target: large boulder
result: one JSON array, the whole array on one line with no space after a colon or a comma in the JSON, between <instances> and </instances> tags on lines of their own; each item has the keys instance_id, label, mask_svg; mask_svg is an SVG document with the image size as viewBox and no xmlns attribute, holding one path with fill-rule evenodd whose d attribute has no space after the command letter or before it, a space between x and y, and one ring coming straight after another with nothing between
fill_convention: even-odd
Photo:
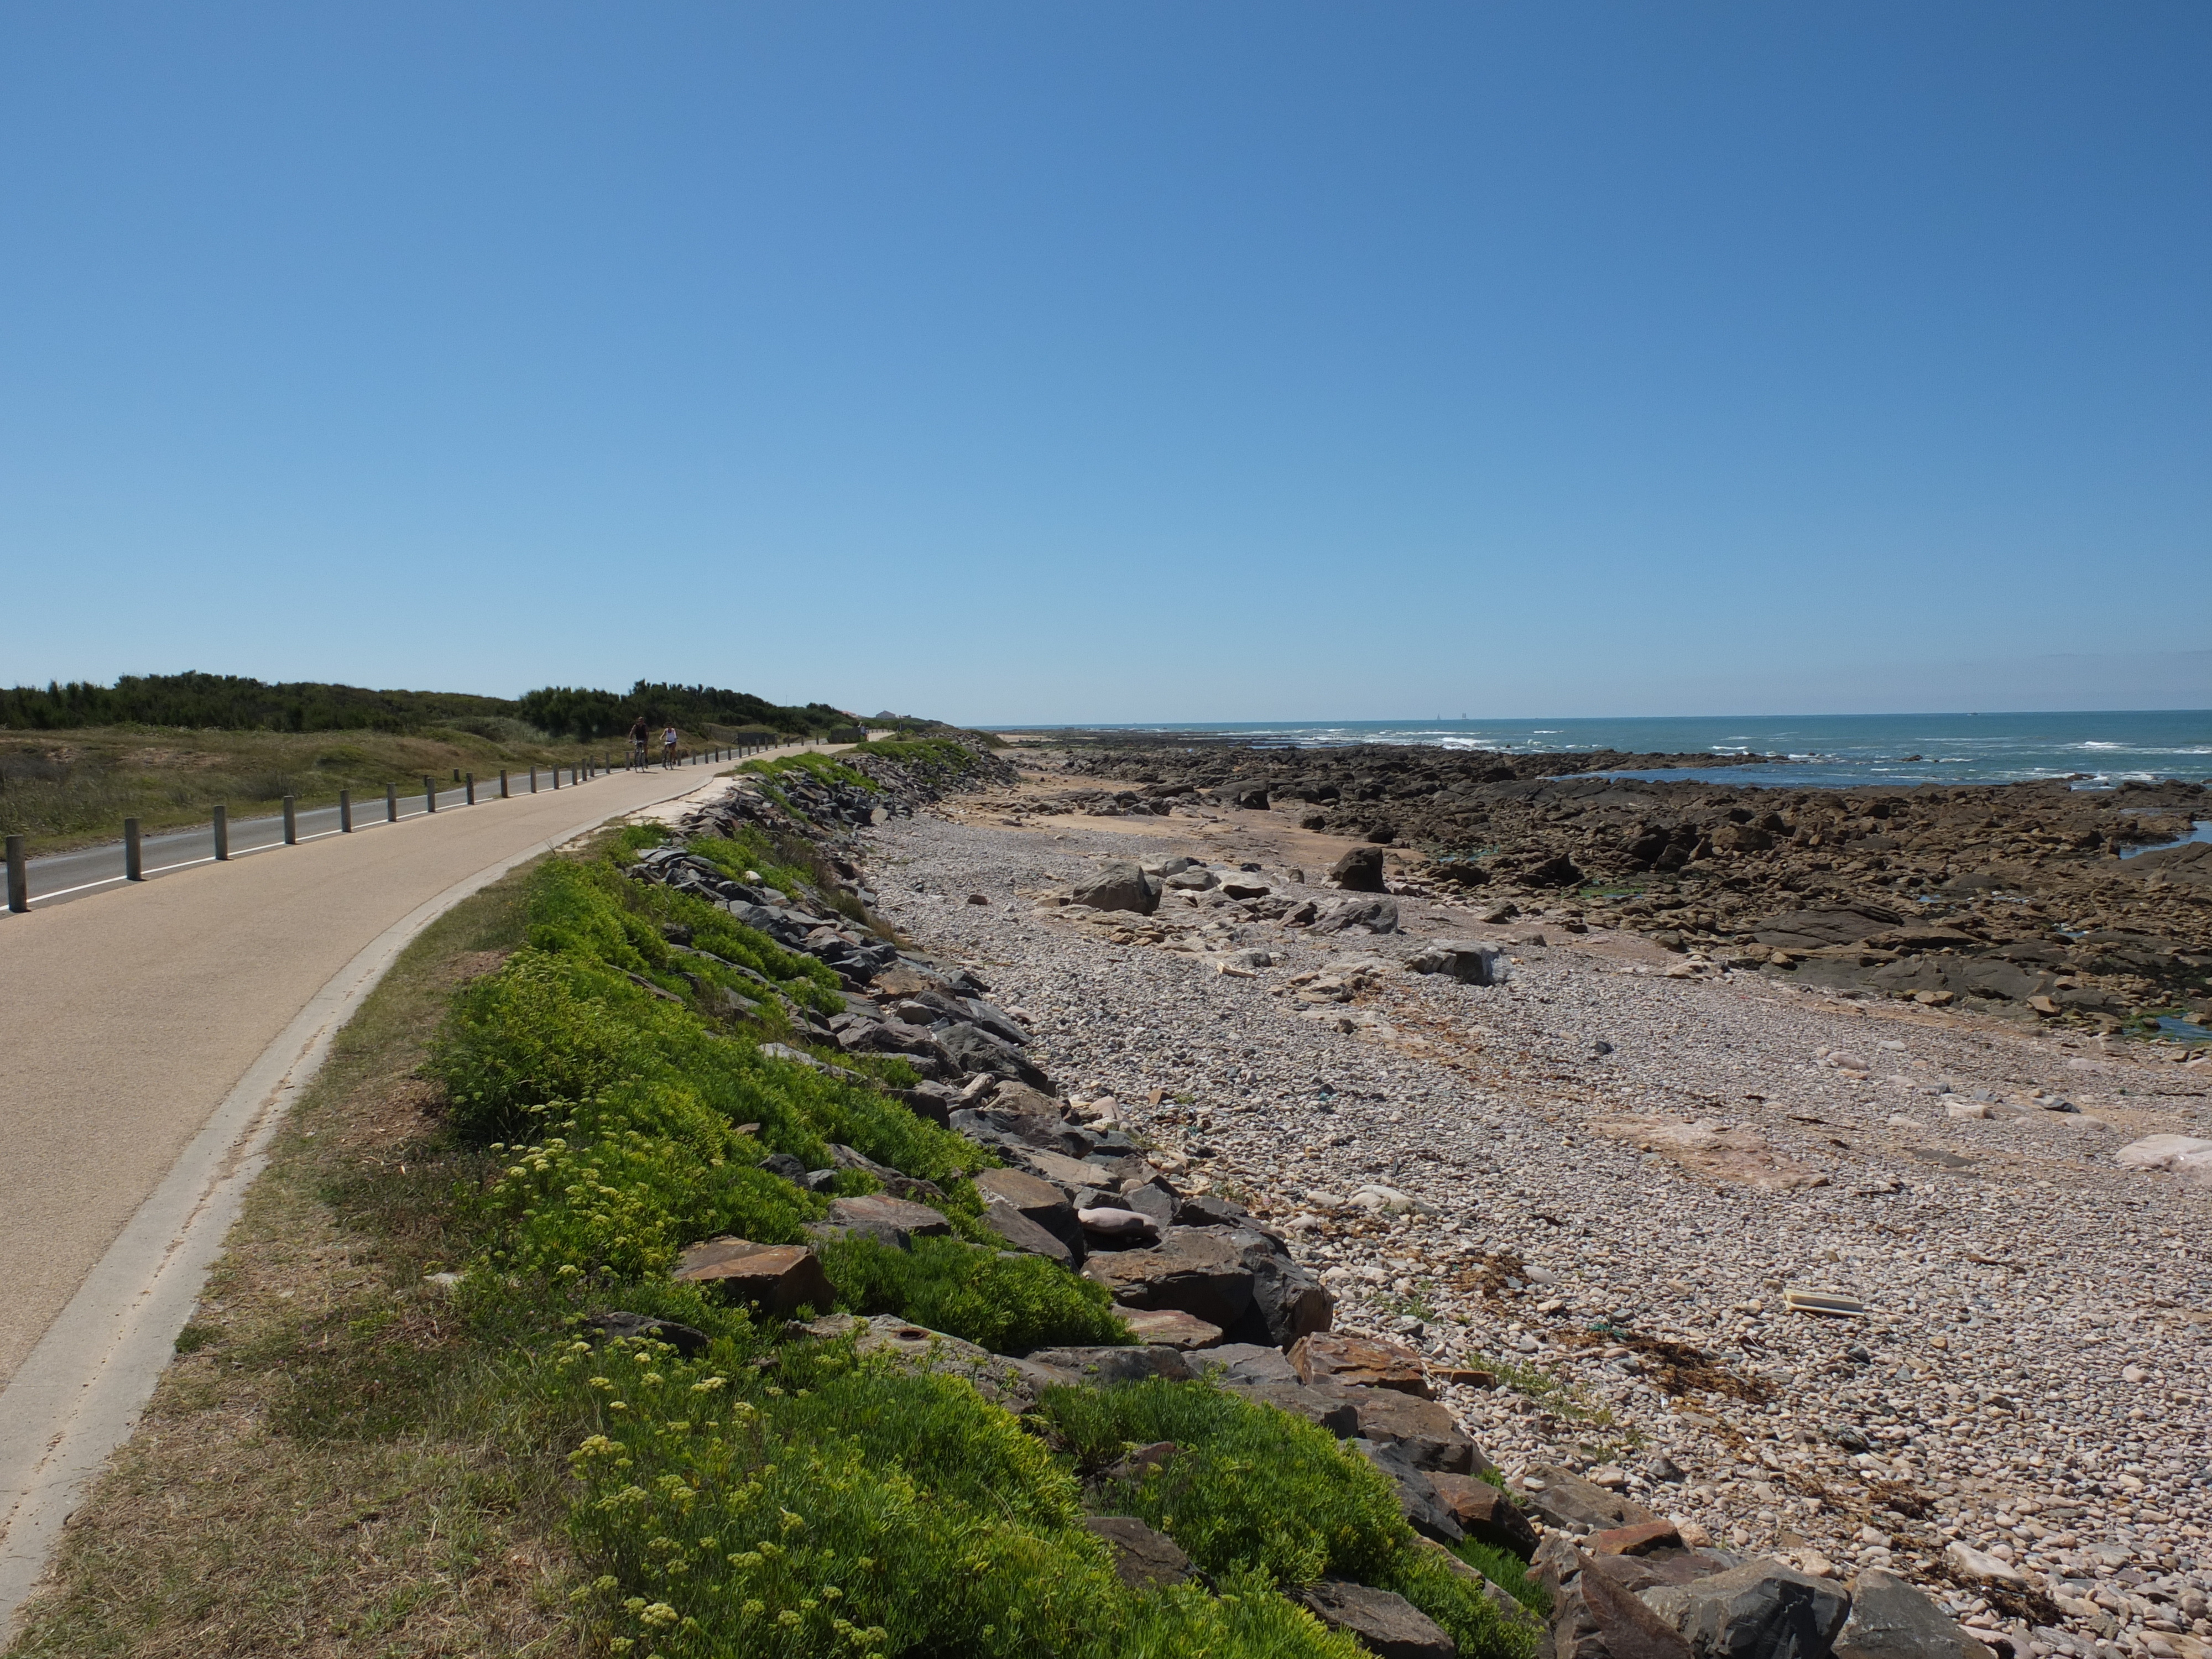
<instances>
[{"instance_id":1,"label":"large boulder","mask_svg":"<svg viewBox=\"0 0 2212 1659\"><path fill-rule=\"evenodd\" d=\"M1239 1231L1228 1234L1251 1279L1251 1302L1243 1324L1232 1330L1232 1340L1286 1347L1310 1334L1328 1331L1333 1322L1335 1297L1309 1269L1296 1261L1272 1238Z\"/></svg>"},{"instance_id":2,"label":"large boulder","mask_svg":"<svg viewBox=\"0 0 2212 1659\"><path fill-rule=\"evenodd\" d=\"M1082 1258L1076 1249L1012 1205L998 1199L986 1201L981 1224L999 1238L1006 1247L1024 1253L1042 1255L1070 1268L1079 1266Z\"/></svg>"},{"instance_id":3,"label":"large boulder","mask_svg":"<svg viewBox=\"0 0 2212 1659\"><path fill-rule=\"evenodd\" d=\"M1383 850L1378 846L1360 846L1347 852L1331 866L1328 874L1344 890L1379 894L1387 891L1383 874Z\"/></svg>"},{"instance_id":4,"label":"large boulder","mask_svg":"<svg viewBox=\"0 0 2212 1659\"><path fill-rule=\"evenodd\" d=\"M1354 1436L1347 1443L1392 1483L1403 1517L1421 1535L1447 1545L1461 1542L1467 1535L1434 1484L1435 1476L1415 1463L1401 1443Z\"/></svg>"},{"instance_id":5,"label":"large boulder","mask_svg":"<svg viewBox=\"0 0 2212 1659\"><path fill-rule=\"evenodd\" d=\"M1693 1659L1826 1659L1848 1614L1850 1601L1840 1586L1795 1571L1777 1560L1759 1559L1686 1584L1659 1586L1644 1592L1642 1601L1686 1640ZM1595 1576L1585 1569L1584 1581Z\"/></svg>"},{"instance_id":6,"label":"large boulder","mask_svg":"<svg viewBox=\"0 0 2212 1659\"><path fill-rule=\"evenodd\" d=\"M1419 974L1443 974L1464 984L1484 987L1501 982L1505 975L1503 948L1496 945L1476 940L1455 939L1431 942L1406 961L1407 970Z\"/></svg>"},{"instance_id":7,"label":"large boulder","mask_svg":"<svg viewBox=\"0 0 2212 1659\"><path fill-rule=\"evenodd\" d=\"M681 1254L672 1277L682 1282L716 1285L735 1298L757 1304L770 1314L787 1315L803 1307L824 1310L834 1304L835 1293L817 1257L810 1248L800 1246L769 1246L726 1236L693 1245Z\"/></svg>"},{"instance_id":8,"label":"large boulder","mask_svg":"<svg viewBox=\"0 0 2212 1659\"><path fill-rule=\"evenodd\" d=\"M1689 1642L1664 1619L1583 1556L1577 1562L1582 1570L1559 1577L1552 1621L1554 1659L1692 1659Z\"/></svg>"},{"instance_id":9,"label":"large boulder","mask_svg":"<svg viewBox=\"0 0 2212 1659\"><path fill-rule=\"evenodd\" d=\"M2116 1161L2124 1167L2148 1170L2167 1170L2212 1185L2212 1140L2167 1133L2142 1138L2120 1149L2115 1155Z\"/></svg>"},{"instance_id":10,"label":"large boulder","mask_svg":"<svg viewBox=\"0 0 2212 1659\"><path fill-rule=\"evenodd\" d=\"M1453 1659L1458 1650L1452 1637L1397 1594L1327 1577L1298 1592L1297 1597L1328 1628L1351 1632L1368 1649L1386 1659Z\"/></svg>"},{"instance_id":11,"label":"large boulder","mask_svg":"<svg viewBox=\"0 0 2212 1659\"><path fill-rule=\"evenodd\" d=\"M981 1073L1024 1083L1040 1091L1050 1088L1050 1078L1013 1046L975 1026L955 1024L937 1034L937 1045L949 1065L963 1073Z\"/></svg>"},{"instance_id":12,"label":"large boulder","mask_svg":"<svg viewBox=\"0 0 2212 1659\"><path fill-rule=\"evenodd\" d=\"M1126 1309L1120 1314L1125 1325L1140 1342L1191 1351L1217 1351L1224 1336L1221 1328L1176 1309L1146 1310ZM1211 1352L1199 1354L1201 1361L1212 1358Z\"/></svg>"},{"instance_id":13,"label":"large boulder","mask_svg":"<svg viewBox=\"0 0 2212 1659\"><path fill-rule=\"evenodd\" d=\"M1050 1182L1021 1170L1000 1168L979 1171L973 1179L976 1192L989 1206L1006 1205L1059 1241L1075 1263L1085 1254L1083 1231L1076 1221L1074 1208L1062 1189Z\"/></svg>"},{"instance_id":14,"label":"large boulder","mask_svg":"<svg viewBox=\"0 0 2212 1659\"><path fill-rule=\"evenodd\" d=\"M1279 1381L1244 1381L1230 1379L1223 1385L1250 1401L1272 1406L1328 1431L1340 1439L1349 1439L1358 1432L1358 1419L1352 1398L1356 1391L1334 1385L1311 1386Z\"/></svg>"},{"instance_id":15,"label":"large boulder","mask_svg":"<svg viewBox=\"0 0 2212 1659\"><path fill-rule=\"evenodd\" d=\"M1867 1569L1850 1581L1850 1613L1833 1645L1834 1659L1995 1659L1990 1648L1968 1634L1929 1596L1894 1574L1880 1569Z\"/></svg>"},{"instance_id":16,"label":"large boulder","mask_svg":"<svg viewBox=\"0 0 2212 1659\"><path fill-rule=\"evenodd\" d=\"M1526 1561L1534 1555L1539 1541L1531 1524L1504 1490L1480 1477L1437 1471L1428 1477L1440 1501L1466 1534L1494 1547L1507 1550Z\"/></svg>"},{"instance_id":17,"label":"large boulder","mask_svg":"<svg viewBox=\"0 0 2212 1659\"><path fill-rule=\"evenodd\" d=\"M1449 1410L1437 1402L1386 1389L1358 1388L1347 1390L1357 1413L1359 1434L1369 1440L1396 1442L1417 1468L1461 1474L1478 1473L1490 1467L1472 1442L1458 1427Z\"/></svg>"},{"instance_id":18,"label":"large boulder","mask_svg":"<svg viewBox=\"0 0 2212 1659\"><path fill-rule=\"evenodd\" d=\"M1527 886L1537 888L1559 888L1579 886L1584 879L1584 873L1564 854L1556 854L1519 872L1519 879Z\"/></svg>"},{"instance_id":19,"label":"large boulder","mask_svg":"<svg viewBox=\"0 0 2212 1659\"><path fill-rule=\"evenodd\" d=\"M1431 1538L1417 1539L1415 1547L1448 1573L1478 1591L1508 1626L1517 1626L1539 1644L1546 1644L1548 1633L1545 1620L1479 1570Z\"/></svg>"},{"instance_id":20,"label":"large boulder","mask_svg":"<svg viewBox=\"0 0 2212 1659\"><path fill-rule=\"evenodd\" d=\"M883 1021L857 1018L844 1025L836 1034L837 1045L848 1054L879 1053L933 1059L943 1058L939 1044L930 1029L895 1018Z\"/></svg>"},{"instance_id":21,"label":"large boulder","mask_svg":"<svg viewBox=\"0 0 2212 1659\"><path fill-rule=\"evenodd\" d=\"M1233 1330L1253 1304L1254 1277L1232 1238L1216 1229L1171 1227L1150 1248L1103 1252L1089 1259L1083 1274L1106 1286L1121 1305L1145 1309L1176 1309L1226 1330Z\"/></svg>"},{"instance_id":22,"label":"large boulder","mask_svg":"<svg viewBox=\"0 0 2212 1659\"><path fill-rule=\"evenodd\" d=\"M1134 860L1109 859L1091 875L1075 884L1071 895L1073 902L1101 911L1127 911L1149 915L1157 909L1161 890L1159 884L1146 874Z\"/></svg>"}]
</instances>

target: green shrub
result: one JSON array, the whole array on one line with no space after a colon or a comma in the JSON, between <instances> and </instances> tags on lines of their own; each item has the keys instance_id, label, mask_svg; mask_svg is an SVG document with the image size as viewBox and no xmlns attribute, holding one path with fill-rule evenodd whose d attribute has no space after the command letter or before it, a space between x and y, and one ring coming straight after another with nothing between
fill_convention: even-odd
<instances>
[{"instance_id":1,"label":"green shrub","mask_svg":"<svg viewBox=\"0 0 2212 1659\"><path fill-rule=\"evenodd\" d=\"M1209 1572L1255 1571L1277 1585L1300 1586L1328 1573L1401 1593L1456 1638L1463 1654L1492 1659L1534 1659L1534 1637L1507 1622L1480 1592L1434 1553L1417 1547L1389 1482L1361 1456L1314 1425L1206 1384L1148 1381L1109 1389L1049 1389L1038 1408L1084 1468L1102 1468L1133 1445L1171 1439L1178 1454L1136 1480L1106 1480L1097 1492L1101 1511L1133 1515L1166 1533Z\"/></svg>"},{"instance_id":2,"label":"green shrub","mask_svg":"<svg viewBox=\"0 0 2212 1659\"><path fill-rule=\"evenodd\" d=\"M601 1425L573 1459L583 1492L571 1523L586 1558L606 1569L575 1595L606 1620L613 1651L672 1659L836 1655L1068 1656L1068 1659L1352 1659L1360 1651L1249 1575L1231 1575L1218 1601L1194 1586L1139 1595L1121 1585L1103 1544L1078 1526L1075 1483L1008 1415L951 1377L900 1374L831 1346L791 1360L776 1374L806 1382L744 1389L744 1346L720 1343L707 1362L681 1363L659 1344L620 1342L568 1361L598 1400Z\"/></svg>"},{"instance_id":3,"label":"green shrub","mask_svg":"<svg viewBox=\"0 0 2212 1659\"><path fill-rule=\"evenodd\" d=\"M624 1101L652 1090L651 1084L617 1086L563 1124L569 1132L523 1150L487 1190L486 1203L508 1224L507 1244L494 1257L503 1267L562 1279L591 1273L634 1279L668 1271L684 1244L726 1232L769 1244L799 1242L804 1224L824 1213L825 1200L751 1165L759 1148L746 1138L730 1135L726 1151L705 1156L684 1139L621 1126L629 1118Z\"/></svg>"},{"instance_id":4,"label":"green shrub","mask_svg":"<svg viewBox=\"0 0 2212 1659\"><path fill-rule=\"evenodd\" d=\"M433 1068L447 1086L457 1130L469 1138L514 1137L556 1101L599 1100L619 1082L654 1083L653 1094L623 1096L653 1119L629 1126L682 1135L708 1155L727 1154L719 1139L732 1123L757 1123L760 1146L824 1167L831 1142L847 1144L873 1160L944 1187L990 1164L982 1149L917 1116L901 1102L878 1091L762 1055L751 1041L712 1033L697 1015L568 951L555 955L534 949L519 952L498 972L462 988L434 1050Z\"/></svg>"},{"instance_id":5,"label":"green shrub","mask_svg":"<svg viewBox=\"0 0 2212 1659\"><path fill-rule=\"evenodd\" d=\"M1409 1536L1392 1489L1382 1475L1323 1429L1206 1384L1151 1381L1106 1390L1049 1391L1040 1408L1084 1468L1097 1468L1119 1459L1129 1445L1173 1440L1182 1449L1139 1482L1107 1481L1099 1496L1103 1512L1133 1514L1168 1533L1209 1572L1252 1567L1278 1583L1304 1584L1328 1572L1368 1582Z\"/></svg>"},{"instance_id":6,"label":"green shrub","mask_svg":"<svg viewBox=\"0 0 2212 1659\"><path fill-rule=\"evenodd\" d=\"M902 1252L862 1237L833 1241L818 1252L843 1310L865 1316L889 1314L1002 1353L1018 1353L1040 1346L1121 1345L1133 1340L1104 1288L1038 1256L1002 1255L995 1249L950 1238L917 1238L911 1251Z\"/></svg>"},{"instance_id":7,"label":"green shrub","mask_svg":"<svg viewBox=\"0 0 2212 1659\"><path fill-rule=\"evenodd\" d=\"M757 874L762 883L792 896L813 887L817 874L811 864L791 856L791 851L779 847L759 827L744 823L729 837L702 836L687 842L687 850L721 868L734 879L744 881L749 874Z\"/></svg>"}]
</instances>

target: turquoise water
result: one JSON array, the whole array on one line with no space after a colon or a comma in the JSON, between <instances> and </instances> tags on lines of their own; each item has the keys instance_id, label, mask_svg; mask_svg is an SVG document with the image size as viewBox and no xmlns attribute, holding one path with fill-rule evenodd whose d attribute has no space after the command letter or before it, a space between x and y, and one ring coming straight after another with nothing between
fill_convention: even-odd
<instances>
[{"instance_id":1,"label":"turquoise water","mask_svg":"<svg viewBox=\"0 0 2212 1659\"><path fill-rule=\"evenodd\" d=\"M1751 754L1778 757L1757 768L1695 768L1646 775L1794 787L2009 781L2070 777L2081 787L2110 787L2123 781L2174 778L2212 781L2212 710L2147 712L1773 717L1711 717L1509 720L1450 720L1350 722L1191 723L1116 727L1135 732L1234 737L1267 745L1329 747L1358 744L1397 744L1510 753L1609 750L1633 753Z\"/></svg>"}]
</instances>

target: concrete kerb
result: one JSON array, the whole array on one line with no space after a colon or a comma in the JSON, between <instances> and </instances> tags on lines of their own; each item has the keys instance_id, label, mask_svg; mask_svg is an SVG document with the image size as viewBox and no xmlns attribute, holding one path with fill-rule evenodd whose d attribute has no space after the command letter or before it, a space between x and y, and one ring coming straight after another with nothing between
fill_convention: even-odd
<instances>
[{"instance_id":1,"label":"concrete kerb","mask_svg":"<svg viewBox=\"0 0 2212 1659\"><path fill-rule=\"evenodd\" d=\"M0 1395L0 1650L14 1640L19 1613L43 1577L63 1527L89 1480L134 1429L254 1180L266 1164L269 1140L326 1057L332 1041L405 946L447 909L528 861L586 839L611 819L596 816L472 874L418 906L365 947L325 984L247 1070L99 1261ZM662 805L728 786L719 774L705 784L691 784Z\"/></svg>"}]
</instances>

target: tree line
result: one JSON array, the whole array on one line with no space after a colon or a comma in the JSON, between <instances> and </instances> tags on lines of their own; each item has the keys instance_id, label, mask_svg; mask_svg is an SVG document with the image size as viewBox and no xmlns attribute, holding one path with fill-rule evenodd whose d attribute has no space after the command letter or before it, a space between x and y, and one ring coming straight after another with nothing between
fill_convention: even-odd
<instances>
[{"instance_id":1,"label":"tree line","mask_svg":"<svg viewBox=\"0 0 2212 1659\"><path fill-rule=\"evenodd\" d=\"M404 732L484 718L518 719L553 736L598 738L619 735L641 714L655 726L671 723L693 730L715 725L811 736L856 724L853 715L820 702L783 707L748 693L704 686L636 682L626 694L568 686L542 688L514 700L460 693L371 689L326 683L264 683L251 678L189 672L170 675L120 677L112 686L76 681L0 690L0 729L55 730L126 724L204 729L304 732L361 730Z\"/></svg>"}]
</instances>

